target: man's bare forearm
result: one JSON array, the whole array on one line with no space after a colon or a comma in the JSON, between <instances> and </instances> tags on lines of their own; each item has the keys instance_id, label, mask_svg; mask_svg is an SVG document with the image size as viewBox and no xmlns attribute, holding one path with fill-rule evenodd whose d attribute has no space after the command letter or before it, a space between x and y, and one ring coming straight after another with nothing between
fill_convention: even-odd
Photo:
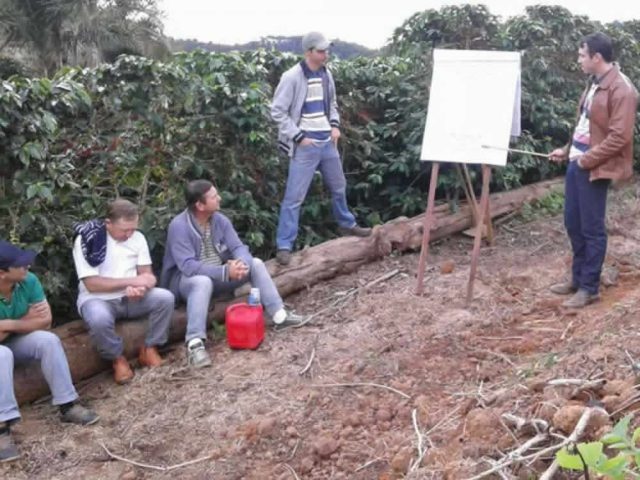
<instances>
[{"instance_id":1,"label":"man's bare forearm","mask_svg":"<svg viewBox=\"0 0 640 480\"><path fill-rule=\"evenodd\" d=\"M18 319L10 319L0 320L0 333L10 334L11 333L16 333L21 334L30 333L37 330L42 330L49 329L51 325L52 317L50 308L47 302L43 302L31 306L26 314L22 317Z\"/></svg>"}]
</instances>

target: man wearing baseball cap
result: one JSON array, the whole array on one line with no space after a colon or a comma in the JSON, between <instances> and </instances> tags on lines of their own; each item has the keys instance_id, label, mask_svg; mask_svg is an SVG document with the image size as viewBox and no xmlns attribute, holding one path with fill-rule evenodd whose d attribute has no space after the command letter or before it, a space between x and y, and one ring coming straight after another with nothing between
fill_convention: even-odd
<instances>
[{"instance_id":1,"label":"man wearing baseball cap","mask_svg":"<svg viewBox=\"0 0 640 480\"><path fill-rule=\"evenodd\" d=\"M365 237L371 235L371 229L358 226L354 216L348 207L346 197L346 181L337 147L338 141L341 135L334 80L326 65L331 44L320 32L310 32L303 37L302 46L305 58L283 74L274 95L271 107L271 114L279 129L278 142L279 148L290 157L288 177L283 201L281 206L276 238L278 262L282 265L289 264L294 243L298 233L299 212L316 170L321 172L324 182L331 194L332 211L341 234Z\"/></svg>"},{"instance_id":2,"label":"man wearing baseball cap","mask_svg":"<svg viewBox=\"0 0 640 480\"><path fill-rule=\"evenodd\" d=\"M35 252L21 249L8 242L0 240L0 462L7 462L17 459L20 455L11 436L10 429L11 424L19 419L20 415L13 388L13 375L14 363L39 361L44 376L52 393L52 404L59 406L62 421L82 425L89 425L97 422L99 418L97 414L77 403L78 395L73 385L66 357L61 342L55 334L46 330L51 326L51 311L42 287L36 276L28 270L36 256Z\"/></svg>"}]
</instances>

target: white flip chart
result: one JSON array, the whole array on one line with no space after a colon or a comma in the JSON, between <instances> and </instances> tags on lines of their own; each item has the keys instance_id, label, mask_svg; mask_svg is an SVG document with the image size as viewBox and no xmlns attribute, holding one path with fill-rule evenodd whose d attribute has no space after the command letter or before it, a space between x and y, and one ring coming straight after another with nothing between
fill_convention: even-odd
<instances>
[{"instance_id":1,"label":"white flip chart","mask_svg":"<svg viewBox=\"0 0 640 480\"><path fill-rule=\"evenodd\" d=\"M510 137L520 135L520 54L516 52L436 49L434 53L434 64L427 116L420 160L465 163L473 163L500 166L506 165Z\"/></svg>"}]
</instances>

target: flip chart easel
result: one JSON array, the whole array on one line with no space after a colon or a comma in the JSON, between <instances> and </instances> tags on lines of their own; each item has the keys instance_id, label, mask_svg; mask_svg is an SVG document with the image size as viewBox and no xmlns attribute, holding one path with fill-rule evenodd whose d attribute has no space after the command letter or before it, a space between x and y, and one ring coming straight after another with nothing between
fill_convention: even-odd
<instances>
[{"instance_id":1,"label":"flip chart easel","mask_svg":"<svg viewBox=\"0 0 640 480\"><path fill-rule=\"evenodd\" d=\"M473 290L484 226L487 221L487 239L493 241L493 231L490 220L489 192L491 176L491 166L505 166L509 139L520 134L520 55L516 52L455 50L435 49L434 54L434 64L428 111L422 148L421 160L433 162L423 226L423 235L417 275L416 294L422 294L424 287L424 274L432 229L435 225L434 206L440 162L452 162L463 165L458 167L476 224L466 299L468 305L473 297ZM475 163L482 165L482 187L479 206L476 202L466 164Z\"/></svg>"}]
</instances>

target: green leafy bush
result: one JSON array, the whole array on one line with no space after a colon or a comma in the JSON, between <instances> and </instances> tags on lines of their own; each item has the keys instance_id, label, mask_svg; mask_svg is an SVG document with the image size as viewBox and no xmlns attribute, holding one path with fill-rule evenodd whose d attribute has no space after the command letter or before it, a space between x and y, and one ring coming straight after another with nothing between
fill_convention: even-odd
<instances>
[{"instance_id":1,"label":"green leafy bush","mask_svg":"<svg viewBox=\"0 0 640 480\"><path fill-rule=\"evenodd\" d=\"M0 236L41 251L36 269L43 279L57 317L74 317L76 281L71 258L72 223L104 214L105 203L119 195L139 203L142 209L141 227L147 235L157 269L161 258L167 224L183 207L182 188L189 179L212 178L223 196L223 208L258 257L272 256L278 214L289 162L276 150L276 128L269 115L271 95L282 73L300 59L294 55L260 50L226 54L198 51L178 54L165 63L134 56L121 56L115 62L92 69L63 68L52 78L28 78L16 76L0 82ZM362 223L376 224L401 215L412 216L424 210L430 165L419 161L429 90L434 46L445 48L515 49L523 51L523 134L516 147L544 152L567 142L584 76L575 68L578 39L601 26L556 7L529 7L526 14L501 23L482 6L463 6L418 12L400 27L381 57L333 61L332 66L337 85L343 135L340 145L347 179L349 203ZM314 244L335 236L329 197L318 176L313 183L301 215L299 245ZM494 170L492 191L507 189L560 174L561 168L532 156L513 156L506 167ZM639 22L628 22L605 27L623 50L620 59L627 74L635 81L640 80ZM444 167L437 194L455 198L460 187L454 171ZM477 170L470 171L477 184Z\"/></svg>"},{"instance_id":2,"label":"green leafy bush","mask_svg":"<svg viewBox=\"0 0 640 480\"><path fill-rule=\"evenodd\" d=\"M564 447L556 453L556 460L560 467L570 470L577 470L585 473L585 479L592 472L612 480L621 480L640 477L640 448L636 445L640 435L640 428L636 428L630 436L629 428L633 415L628 415L619 421L611 432L604 435L600 441L587 443L579 443L569 448Z\"/></svg>"}]
</instances>

